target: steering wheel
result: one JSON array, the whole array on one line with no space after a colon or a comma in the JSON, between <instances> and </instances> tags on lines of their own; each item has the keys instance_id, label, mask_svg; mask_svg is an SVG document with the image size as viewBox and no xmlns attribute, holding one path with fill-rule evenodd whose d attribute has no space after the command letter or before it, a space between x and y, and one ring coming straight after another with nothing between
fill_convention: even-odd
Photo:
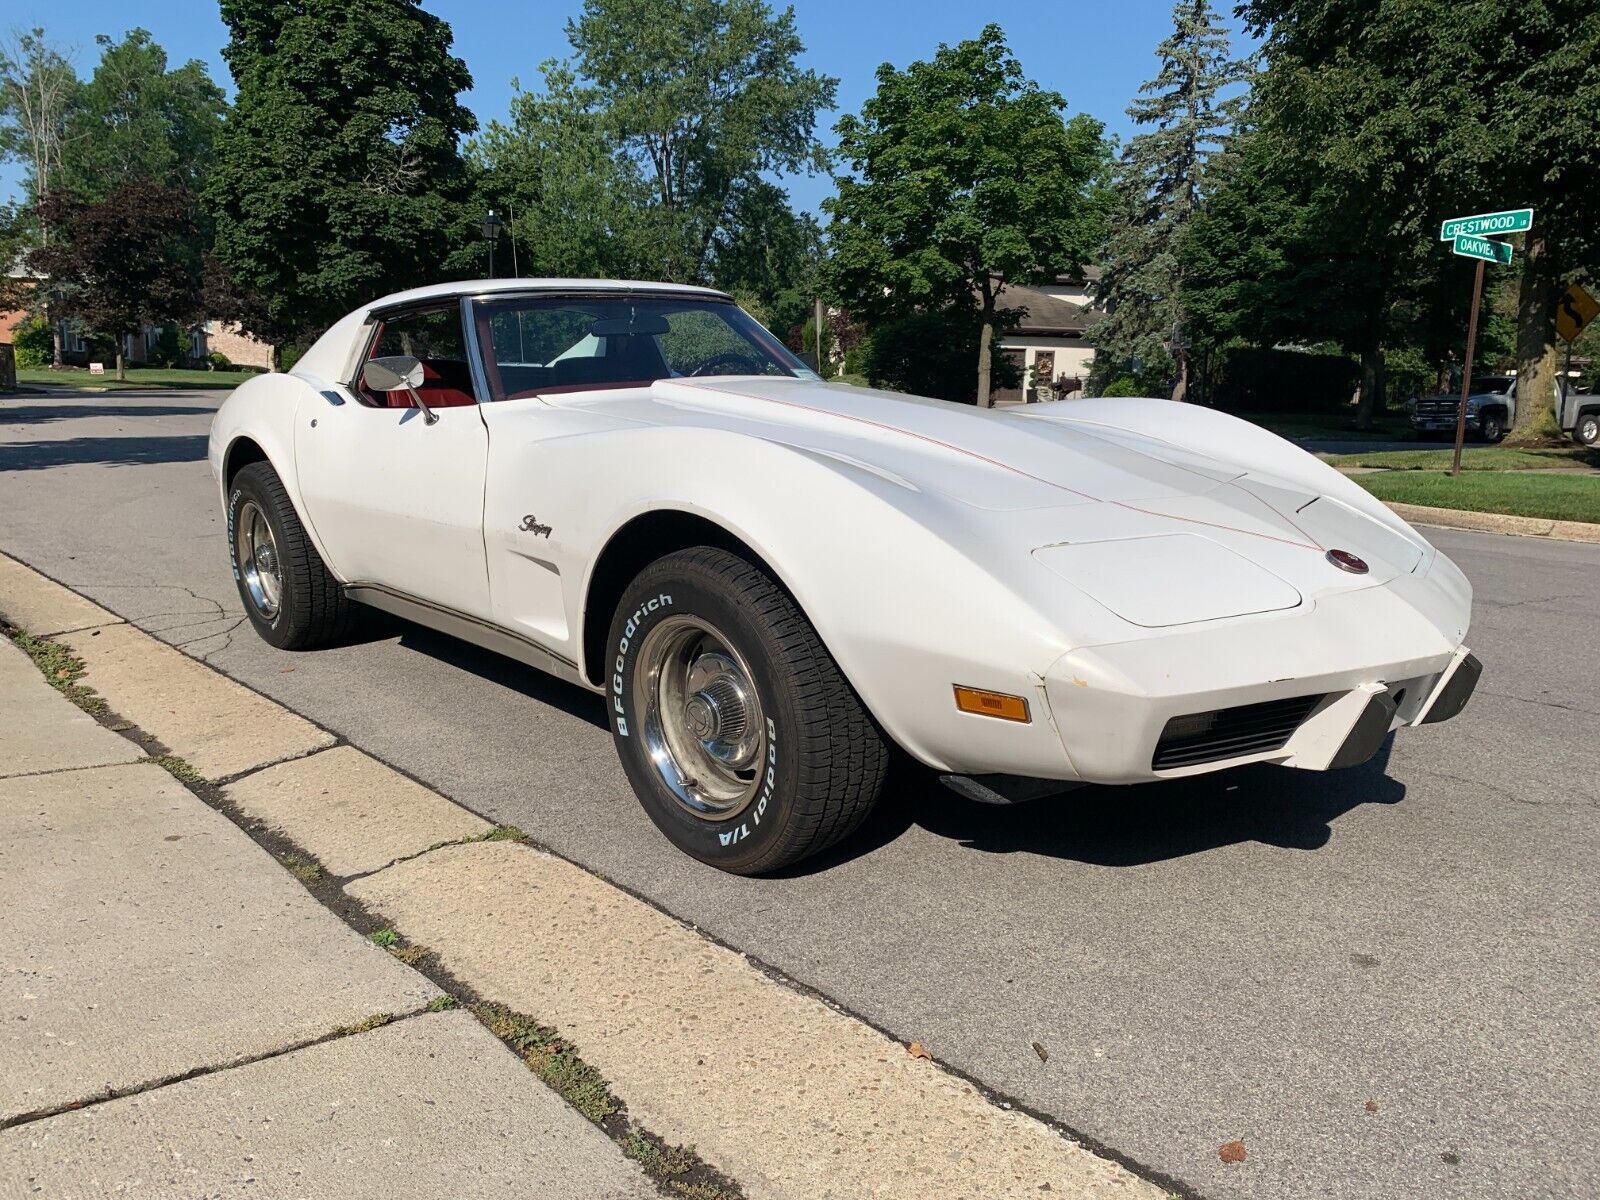
<instances>
[{"instance_id":1,"label":"steering wheel","mask_svg":"<svg viewBox=\"0 0 1600 1200\"><path fill-rule=\"evenodd\" d=\"M712 369L722 365L746 369L721 372L715 373L728 374L760 374L763 364L752 356L738 351L724 351L713 355L688 372L689 377L697 377L713 373Z\"/></svg>"}]
</instances>

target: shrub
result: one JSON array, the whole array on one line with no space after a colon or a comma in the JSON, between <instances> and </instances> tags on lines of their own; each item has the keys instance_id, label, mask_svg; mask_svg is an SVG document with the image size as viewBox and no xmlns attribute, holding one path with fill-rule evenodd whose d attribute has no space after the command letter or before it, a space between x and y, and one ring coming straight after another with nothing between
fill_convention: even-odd
<instances>
[{"instance_id":1,"label":"shrub","mask_svg":"<svg viewBox=\"0 0 1600 1200\"><path fill-rule=\"evenodd\" d=\"M50 324L41 317L29 317L17 325L12 335L16 367L20 369L45 367L51 363L53 354L53 337Z\"/></svg>"},{"instance_id":2,"label":"shrub","mask_svg":"<svg viewBox=\"0 0 1600 1200\"><path fill-rule=\"evenodd\" d=\"M187 356L186 349L180 341L178 328L175 324L169 323L161 326L161 331L154 343L147 352L148 365L161 368L170 368L184 365Z\"/></svg>"},{"instance_id":3,"label":"shrub","mask_svg":"<svg viewBox=\"0 0 1600 1200\"><path fill-rule=\"evenodd\" d=\"M866 373L874 383L898 391L967 403L975 401L980 322L976 313L957 309L918 313L873 329L867 354ZM991 354L990 392L1019 385L1021 369L995 346Z\"/></svg>"},{"instance_id":4,"label":"shrub","mask_svg":"<svg viewBox=\"0 0 1600 1200\"><path fill-rule=\"evenodd\" d=\"M211 351L206 356L204 361L209 370L229 370L233 365L227 356L218 351Z\"/></svg>"},{"instance_id":5,"label":"shrub","mask_svg":"<svg viewBox=\"0 0 1600 1200\"><path fill-rule=\"evenodd\" d=\"M1141 388L1139 382L1131 375L1122 375L1113 380L1104 390L1101 394L1105 397L1139 397L1146 394L1146 389Z\"/></svg>"}]
</instances>

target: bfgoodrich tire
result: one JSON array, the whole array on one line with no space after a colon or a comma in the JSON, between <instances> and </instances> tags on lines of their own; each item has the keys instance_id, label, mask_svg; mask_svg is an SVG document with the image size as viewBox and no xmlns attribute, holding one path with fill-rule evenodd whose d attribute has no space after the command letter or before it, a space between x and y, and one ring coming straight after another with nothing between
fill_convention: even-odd
<instances>
[{"instance_id":1,"label":"bfgoodrich tire","mask_svg":"<svg viewBox=\"0 0 1600 1200\"><path fill-rule=\"evenodd\" d=\"M354 621L355 606L349 601L313 546L276 472L265 462L256 462L241 468L230 485L227 510L227 532L234 574L246 614L259 635L272 646L288 650L312 649L334 643L345 637Z\"/></svg>"},{"instance_id":2,"label":"bfgoodrich tire","mask_svg":"<svg viewBox=\"0 0 1600 1200\"><path fill-rule=\"evenodd\" d=\"M723 550L703 547L671 554L646 567L626 590L610 629L606 683L614 740L625 771L648 815L676 846L703 862L737 874L768 873L816 853L845 837L865 819L879 796L889 761L888 746L801 611L762 570Z\"/></svg>"}]
</instances>

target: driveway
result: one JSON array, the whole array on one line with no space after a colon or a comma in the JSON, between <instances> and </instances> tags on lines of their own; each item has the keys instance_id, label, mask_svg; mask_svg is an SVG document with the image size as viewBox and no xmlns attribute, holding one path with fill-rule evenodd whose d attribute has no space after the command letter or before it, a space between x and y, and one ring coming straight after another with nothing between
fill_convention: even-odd
<instances>
[{"instance_id":1,"label":"driveway","mask_svg":"<svg viewBox=\"0 0 1600 1200\"><path fill-rule=\"evenodd\" d=\"M1010 810L979 807L919 782L902 781L872 823L836 853L777 880L720 876L671 850L642 814L616 763L597 698L412 625L384 624L366 643L306 656L273 652L244 624L225 554L218 500L203 456L213 397L190 392L0 401L0 547L497 821L508 823L908 1041L918 1039L941 1061L1118 1154L1208 1197L1565 1197L1600 1194L1596 861L1600 859L1600 683L1585 652L1600 590L1600 547L1431 530L1473 579L1478 596L1472 643L1486 665L1480 695L1458 721L1404 733L1374 764L1327 776L1264 768L1128 790L1094 789ZM1238 1137L1250 1150L1244 1164L1222 1164L1216 1147Z\"/></svg>"}]
</instances>

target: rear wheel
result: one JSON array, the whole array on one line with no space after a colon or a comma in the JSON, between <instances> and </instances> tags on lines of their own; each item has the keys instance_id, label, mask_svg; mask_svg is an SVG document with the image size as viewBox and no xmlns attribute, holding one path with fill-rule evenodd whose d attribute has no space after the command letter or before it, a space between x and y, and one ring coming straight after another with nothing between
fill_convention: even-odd
<instances>
[{"instance_id":1,"label":"rear wheel","mask_svg":"<svg viewBox=\"0 0 1600 1200\"><path fill-rule=\"evenodd\" d=\"M647 814L676 846L702 861L739 875L772 871L811 855L844 838L866 818L880 794L889 759L887 745L805 617L786 593L760 569L724 550L702 547L669 555L646 568L626 590L611 627L608 690L615 747Z\"/></svg>"},{"instance_id":2,"label":"rear wheel","mask_svg":"<svg viewBox=\"0 0 1600 1200\"><path fill-rule=\"evenodd\" d=\"M276 472L264 461L242 467L229 487L228 536L235 577L246 614L259 635L271 645L288 650L314 649L343 639L353 622L355 609L314 548Z\"/></svg>"},{"instance_id":3,"label":"rear wheel","mask_svg":"<svg viewBox=\"0 0 1600 1200\"><path fill-rule=\"evenodd\" d=\"M1572 438L1578 445L1591 446L1600 440L1600 413L1589 411L1579 415L1572 431Z\"/></svg>"}]
</instances>

